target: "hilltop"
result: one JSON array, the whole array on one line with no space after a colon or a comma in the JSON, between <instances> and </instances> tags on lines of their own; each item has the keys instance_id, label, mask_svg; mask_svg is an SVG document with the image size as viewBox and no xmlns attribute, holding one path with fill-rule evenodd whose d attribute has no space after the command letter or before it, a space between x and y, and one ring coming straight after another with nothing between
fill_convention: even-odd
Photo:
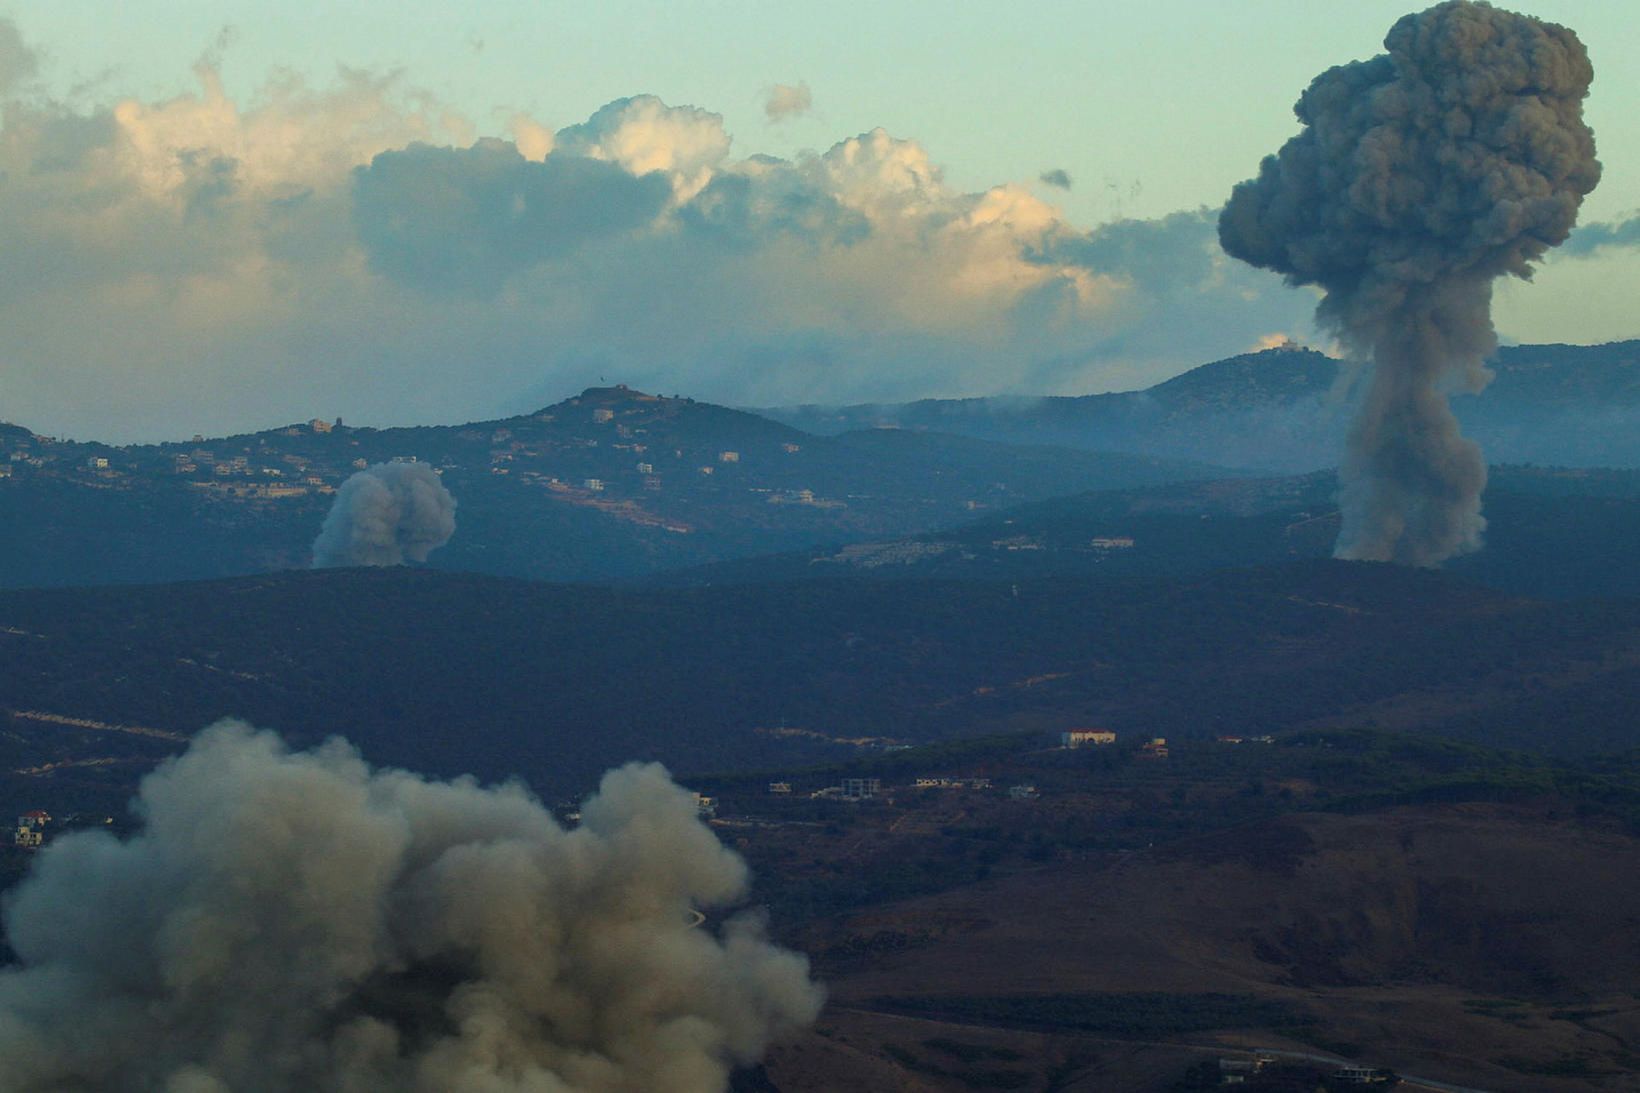
<instances>
[{"instance_id":1,"label":"hilltop","mask_svg":"<svg viewBox=\"0 0 1640 1093\"><path fill-rule=\"evenodd\" d=\"M669 398L606 386L521 417L453 426L373 429L317 420L248 435L135 447L57 441L16 427L0 434L0 587L194 579L308 566L310 547L339 484L358 468L389 460L419 460L436 468L458 501L456 537L430 561L437 567L539 579L602 580L837 540L926 530L983 511L1097 486L1136 485L1224 475L1220 468L1150 457L1020 446L926 434L815 437L756 415L683 398Z\"/></svg>"},{"instance_id":2,"label":"hilltop","mask_svg":"<svg viewBox=\"0 0 1640 1093\"><path fill-rule=\"evenodd\" d=\"M1350 413L1337 362L1312 350L1291 346L1203 365L1145 391L1077 398L934 400L889 407L806 408L762 414L616 386L595 388L527 415L460 425L374 429L316 420L234 437L131 447L54 440L13 425L0 430L0 587L201 579L304 567L336 487L357 468L387 460L418 460L435 467L458 500L457 535L429 560L433 567L545 580L626 581L695 566L738 580L733 563L766 555L833 555L848 565L910 556L928 576L1041 574L1024 530L992 534L989 541L1021 547L989 574L941 569L971 549L932 558L928 532L1019 518L1011 510L1091 492L1127 491L1134 510L1180 512L1167 491L1184 483L1220 482L1198 495L1243 495L1245 467L1309 470L1332 465ZM1591 347L1541 346L1502 349L1494 363L1499 378L1481 398L1458 399L1457 410L1494 461L1568 465L1558 495L1529 484L1525 503L1500 479L1487 499L1498 548L1520 531L1516 562L1501 548L1459 564L1489 582L1559 570L1517 563L1519 558L1601 558L1631 523L1626 498L1614 507L1593 464L1640 464L1640 342ZM1311 485L1273 487L1294 501L1282 526L1253 528L1225 519L1161 552L1149 531L1145 550L1101 557L1104 572L1157 572L1321 554L1333 533L1331 498L1318 476ZM1575 579L1519 584L1536 595L1610 591L1589 582L1604 562ZM1116 541L1136 533L1117 529L1088 535ZM1060 552L1069 572L1088 568Z\"/></svg>"},{"instance_id":3,"label":"hilltop","mask_svg":"<svg viewBox=\"0 0 1640 1093\"><path fill-rule=\"evenodd\" d=\"M1308 471L1336 464L1350 414L1352 377L1335 358L1292 344L1205 364L1144 390L1099 395L1032 398L931 399L901 404L783 407L760 412L819 434L879 425L936 430L1013 443L1039 443L1128 451L1285 473ZM1640 464L1640 340L1592 346L1546 345L1503 347L1491 362L1496 378L1480 396L1458 396L1452 404L1467 434L1479 440L1490 460L1502 463L1542 463L1584 467Z\"/></svg>"}]
</instances>

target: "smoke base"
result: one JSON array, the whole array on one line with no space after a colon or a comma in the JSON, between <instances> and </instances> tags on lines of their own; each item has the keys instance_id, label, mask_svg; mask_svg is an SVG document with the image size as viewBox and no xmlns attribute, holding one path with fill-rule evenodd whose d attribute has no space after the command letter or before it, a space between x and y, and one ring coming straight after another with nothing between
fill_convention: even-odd
<instances>
[{"instance_id":1,"label":"smoke base","mask_svg":"<svg viewBox=\"0 0 1640 1093\"><path fill-rule=\"evenodd\" d=\"M340 739L303 754L241 723L221 723L144 781L136 807L145 827L126 842L98 832L67 836L45 850L8 905L5 922L20 965L0 972L0 1093L64 1090L277 1093L299 1090L494 1093L631 1093L660 1089L702 1093L724 1089L730 1067L758 1059L770 1039L813 1019L820 1003L803 958L769 945L754 918L731 918L720 933L690 927L692 908L729 905L746 891L746 866L699 822L693 801L655 765L632 765L607 774L577 829L565 830L520 787L482 788L472 781L430 782L402 771L373 771Z\"/></svg>"},{"instance_id":2,"label":"smoke base","mask_svg":"<svg viewBox=\"0 0 1640 1093\"><path fill-rule=\"evenodd\" d=\"M1448 1L1398 21L1385 38L1386 55L1329 69L1314 80L1294 109L1304 129L1262 164L1258 177L1236 187L1220 218L1220 244L1233 256L1326 291L1317 319L1374 369L1341 466L1343 527L1336 552L1342 557L1430 565L1479 547L1485 524L1479 509L1486 467L1477 444L1463 437L1446 401L1449 392L1479 392L1491 377L1483 362L1497 344L1490 317L1491 283L1501 275L1530 276L1533 262L1568 238L1582 200L1600 179L1593 138L1580 113L1593 76L1585 49L1571 30L1470 0Z\"/></svg>"}]
</instances>

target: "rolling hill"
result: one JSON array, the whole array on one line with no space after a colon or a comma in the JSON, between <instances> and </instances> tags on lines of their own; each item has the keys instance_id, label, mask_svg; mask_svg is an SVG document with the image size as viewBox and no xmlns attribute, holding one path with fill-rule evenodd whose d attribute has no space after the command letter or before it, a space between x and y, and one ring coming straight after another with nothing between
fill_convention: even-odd
<instances>
[{"instance_id":1,"label":"rolling hill","mask_svg":"<svg viewBox=\"0 0 1640 1093\"><path fill-rule=\"evenodd\" d=\"M1350 1058L1472 1088L1521 1093L1630 1088L1640 1013L1630 989L1640 955L1631 925L1640 842L1633 833L1575 820L1544 806L1471 805L1400 807L1361 815L1303 811L1123 855L1042 867L908 901L887 903L813 924L801 936L826 971L832 1000L821 1031L939 1090L960 1090L985 1073L1012 1072L1022 1088L1170 1090L1191 1065L1258 1048L1314 1058ZM796 1046L776 1053L767 1066L780 1093L825 1089L805 1078ZM1315 1089L1327 1066L1302 1085L1272 1087Z\"/></svg>"},{"instance_id":2,"label":"rolling hill","mask_svg":"<svg viewBox=\"0 0 1640 1093\"><path fill-rule=\"evenodd\" d=\"M937 531L902 538L833 544L816 550L734 560L654 576L649 582L669 586L825 579L1035 580L1050 577L1108 580L1197 574L1228 566L1256 565L1329 556L1338 530L1335 475L1321 472L1273 479L1243 478L1081 494L1031 503ZM1505 466L1493 468L1485 502L1489 526L1483 551L1446 562L1447 571L1511 594L1556 597L1640 596L1640 574L1628 562L1630 546L1640 535L1640 471Z\"/></svg>"},{"instance_id":3,"label":"rolling hill","mask_svg":"<svg viewBox=\"0 0 1640 1093\"><path fill-rule=\"evenodd\" d=\"M456 537L430 560L435 567L537 579L604 580L831 541L913 532L963 519L979 512L1087 488L1128 486L1224 475L1223 469L1150 457L1028 447L918 433L814 437L757 416L683 398L663 398L615 387L594 389L529 416L457 426L375 430L317 421L246 436L127 448L52 440L12 426L0 436L0 587L168 581L304 568L335 488L360 466L396 459L425 461L437 468L458 502Z\"/></svg>"},{"instance_id":4,"label":"rolling hill","mask_svg":"<svg viewBox=\"0 0 1640 1093\"><path fill-rule=\"evenodd\" d=\"M760 412L812 432L823 433L878 426L934 430L1014 443L1046 443L1192 459L1277 473L1303 472L1337 464L1349 414L1351 375L1341 373L1339 362L1316 351L1291 345L1205 364L1142 391L1071 397L932 399L903 404L772 408ZM1467 434L1479 441L1490 460L1502 463L1539 463L1583 467L1640 465L1640 341L1590 346L1548 345L1502 347L1491 364L1497 377L1482 395L1455 398L1454 406Z\"/></svg>"},{"instance_id":5,"label":"rolling hill","mask_svg":"<svg viewBox=\"0 0 1640 1093\"><path fill-rule=\"evenodd\" d=\"M1505 597L1430 571L1315 561L1174 579L1113 582L1061 579L1024 582L843 581L660 590L557 586L409 569L300 572L177 585L0 592L1 759L15 786L69 793L119 787L212 720L237 715L306 743L340 732L376 760L445 775L520 776L548 795L583 789L610 764L651 757L684 772L766 767L880 753L882 747L1006 731L1054 732L1084 723L1182 739L1357 726L1448 736L1551 754L1610 752L1637 746L1631 711L1640 703L1640 604L1628 601L1551 603Z\"/></svg>"}]
</instances>

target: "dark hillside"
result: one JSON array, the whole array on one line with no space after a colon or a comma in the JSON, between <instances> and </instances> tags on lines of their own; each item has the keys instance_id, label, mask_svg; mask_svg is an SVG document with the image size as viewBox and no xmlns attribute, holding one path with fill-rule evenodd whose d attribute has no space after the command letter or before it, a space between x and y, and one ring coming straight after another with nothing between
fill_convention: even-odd
<instances>
[{"instance_id":1,"label":"dark hillside","mask_svg":"<svg viewBox=\"0 0 1640 1093\"><path fill-rule=\"evenodd\" d=\"M920 433L816 437L742 411L619 388L595 388L529 416L457 426L366 430L320 420L245 436L126 448L58 441L18 429L0 432L0 587L157 582L303 568L336 488L359 467L394 459L432 464L458 501L456 536L429 560L434 567L536 579L602 580L632 577L663 569L874 536L910 534L1025 501L1098 487L1134 486L1231 474L1220 468L1148 457L1018 446Z\"/></svg>"},{"instance_id":2,"label":"dark hillside","mask_svg":"<svg viewBox=\"0 0 1640 1093\"><path fill-rule=\"evenodd\" d=\"M1635 746L1632 710L1640 706L1640 603L1548 604L1502 597L1441 575L1386 566L1317 562L1178 580L1109 583L1057 579L1032 583L834 582L643 591L541 585L406 569L329 571L167 586L0 593L0 638L7 664L0 691L22 765L150 755L175 747L162 737L73 727L64 717L186 735L220 716L240 716L306 741L341 731L377 759L441 773L520 774L550 792L582 786L611 763L651 756L682 770L739 769L852 755L870 741L927 741L1014 728L1052 732L1083 723L1180 738L1349 725L1457 735L1537 751L1574 754Z\"/></svg>"},{"instance_id":3,"label":"dark hillside","mask_svg":"<svg viewBox=\"0 0 1640 1093\"><path fill-rule=\"evenodd\" d=\"M1320 472L1299 477L1177 483L1142 489L1092 492L1026 504L940 531L910 537L831 546L814 551L732 561L656 576L653 583L678 585L819 579L922 579L1028 581L1052 577L1118 581L1142 577L1182 577L1224 567L1259 565L1330 556L1338 531L1335 475ZM1640 596L1640 567L1632 566L1633 544L1640 541L1640 471L1494 466L1485 500L1488 525L1484 550L1446 563L1449 572L1511 594L1544 597Z\"/></svg>"},{"instance_id":4,"label":"dark hillside","mask_svg":"<svg viewBox=\"0 0 1640 1093\"><path fill-rule=\"evenodd\" d=\"M934 399L902 404L788 407L765 412L807 430L824 433L882 424L943 431L1016 443L1043 443L1145 453L1288 473L1335 465L1348 427L1350 378L1331 357L1293 345L1204 364L1145 390L1074 397ZM1640 466L1640 341L1627 341L1594 346L1530 345L1502 347L1491 362L1496 378L1482 395L1455 398L1454 411L1491 460L1586 466Z\"/></svg>"}]
</instances>

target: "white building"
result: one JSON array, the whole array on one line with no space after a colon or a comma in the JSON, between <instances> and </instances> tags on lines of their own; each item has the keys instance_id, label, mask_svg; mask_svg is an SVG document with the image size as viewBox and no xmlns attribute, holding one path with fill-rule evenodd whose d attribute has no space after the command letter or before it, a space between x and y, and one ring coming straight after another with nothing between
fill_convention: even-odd
<instances>
[{"instance_id":1,"label":"white building","mask_svg":"<svg viewBox=\"0 0 1640 1093\"><path fill-rule=\"evenodd\" d=\"M50 820L50 816L42 810L33 810L18 817L17 824L14 834L14 845L30 849L37 848L42 844L44 827Z\"/></svg>"},{"instance_id":2,"label":"white building","mask_svg":"<svg viewBox=\"0 0 1640 1093\"><path fill-rule=\"evenodd\" d=\"M881 792L881 783L879 778L844 778L842 782L842 797L851 800L864 800L876 797Z\"/></svg>"}]
</instances>

